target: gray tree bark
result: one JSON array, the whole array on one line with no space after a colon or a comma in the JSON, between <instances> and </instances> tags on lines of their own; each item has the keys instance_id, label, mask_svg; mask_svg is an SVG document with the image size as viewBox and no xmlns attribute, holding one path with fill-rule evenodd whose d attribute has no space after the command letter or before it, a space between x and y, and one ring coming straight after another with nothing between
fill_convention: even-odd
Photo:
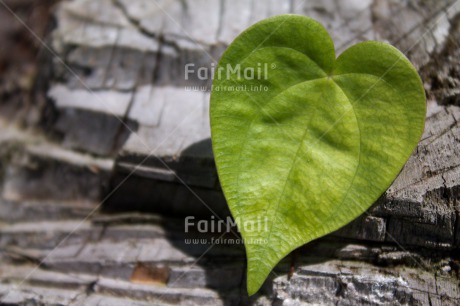
<instances>
[{"instance_id":1,"label":"gray tree bark","mask_svg":"<svg viewBox=\"0 0 460 306\"><path fill-rule=\"evenodd\" d=\"M42 122L32 130L19 129L1 121L0 282L0 302L7 304L39 303L69 305L292 305L314 304L367 305L457 305L460 301L459 279L460 257L460 144L459 69L460 1L356 1L166 0L76 0L61 2L55 9L56 27L45 42L50 45L49 61L39 67L39 76L46 80L39 89L48 97L45 105L37 105ZM216 175L209 139L208 91L193 90L188 86L209 87L210 83L196 78L185 81L184 68L187 63L209 67L241 31L262 18L285 13L304 14L317 19L328 29L335 43L338 54L356 42L371 39L388 41L405 53L418 69L427 91L428 109L425 132L417 148L392 186L364 215L340 230L300 248L280 263L256 296L248 298L245 289L245 259L243 245L186 244L191 238L216 239L220 236L184 232L184 215L211 218L210 208L222 218L229 215Z\"/></svg>"}]
</instances>

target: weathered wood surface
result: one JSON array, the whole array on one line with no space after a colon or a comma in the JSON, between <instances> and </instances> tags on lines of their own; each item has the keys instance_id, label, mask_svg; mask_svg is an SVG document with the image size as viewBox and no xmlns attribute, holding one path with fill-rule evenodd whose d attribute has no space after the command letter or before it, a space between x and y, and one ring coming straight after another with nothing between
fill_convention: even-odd
<instances>
[{"instance_id":1,"label":"weathered wood surface","mask_svg":"<svg viewBox=\"0 0 460 306\"><path fill-rule=\"evenodd\" d=\"M273 305L330 304L350 305L375 304L455 305L459 303L460 218L459 193L460 172L459 81L460 1L327 1L197 0L193 1L153 0L75 0L59 4L56 9L57 27L48 39L57 57L50 57L52 64L40 67L41 75L50 76L47 93L50 100L43 115L47 133L21 131L3 124L0 135L1 150L0 253L0 302L7 304L38 303L72 305L156 305L162 304L207 305ZM282 13L306 14L322 22L330 31L339 53L355 42L367 39L388 40L405 52L418 68L425 84L429 100L426 129L417 149L391 187L366 214L341 230L297 250L294 273L289 279L291 256L279 264L259 295L248 301L244 287L244 251L241 245L186 244L188 238L212 238L198 233L184 233L184 216L210 217L209 207L222 218L228 214L218 183L210 149L207 92L186 90L186 86L209 86L209 82L183 79L185 63L209 66L241 30L260 19ZM105 211L98 205L103 200ZM149 213L126 212L135 210Z\"/></svg>"}]
</instances>

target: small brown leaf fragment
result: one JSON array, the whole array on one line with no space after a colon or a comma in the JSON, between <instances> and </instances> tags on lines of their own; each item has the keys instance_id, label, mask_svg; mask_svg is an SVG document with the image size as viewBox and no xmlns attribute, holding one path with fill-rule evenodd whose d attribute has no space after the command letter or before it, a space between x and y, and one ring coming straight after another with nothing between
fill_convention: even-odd
<instances>
[{"instance_id":1,"label":"small brown leaf fragment","mask_svg":"<svg viewBox=\"0 0 460 306\"><path fill-rule=\"evenodd\" d=\"M166 266L156 266L147 265L143 263L137 263L136 267L135 267L131 276L130 281L134 283L144 284L165 285L169 278L169 268Z\"/></svg>"}]
</instances>

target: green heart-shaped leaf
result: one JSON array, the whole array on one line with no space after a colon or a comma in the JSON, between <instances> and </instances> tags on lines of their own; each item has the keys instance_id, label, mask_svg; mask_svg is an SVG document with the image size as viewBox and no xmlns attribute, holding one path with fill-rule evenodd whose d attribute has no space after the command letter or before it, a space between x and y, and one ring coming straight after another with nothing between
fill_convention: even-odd
<instances>
[{"instance_id":1,"label":"green heart-shaped leaf","mask_svg":"<svg viewBox=\"0 0 460 306\"><path fill-rule=\"evenodd\" d=\"M215 72L211 100L211 125L213 148L220 181L231 211L237 222L245 242L248 265L248 292L251 296L258 290L274 266L295 248L338 229L351 221L367 210L391 184L417 144L423 131L426 107L423 85L415 69L402 53L388 44L372 41L360 43L348 49L336 59L332 40L325 29L317 22L305 16L283 15L261 21L248 29L235 39L223 55Z\"/></svg>"}]
</instances>

